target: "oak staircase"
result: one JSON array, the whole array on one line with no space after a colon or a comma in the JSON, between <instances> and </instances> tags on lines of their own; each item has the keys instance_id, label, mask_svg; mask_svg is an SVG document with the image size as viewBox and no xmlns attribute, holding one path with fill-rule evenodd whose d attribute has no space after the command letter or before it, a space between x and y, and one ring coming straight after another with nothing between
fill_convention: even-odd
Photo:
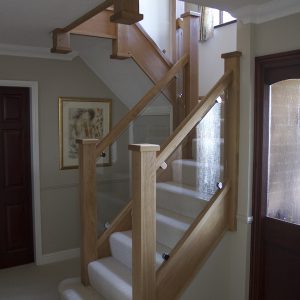
<instances>
[{"instance_id":1,"label":"oak staircase","mask_svg":"<svg viewBox=\"0 0 300 300\"><path fill-rule=\"evenodd\" d=\"M66 53L70 50L70 34L81 34L102 37L109 37L113 39L113 58L134 58L155 84L145 95L113 128L101 141L91 139L79 141L79 153L81 228L81 279L68 279L62 282L59 288L61 300L132 300L169 300L178 299L214 249L227 230L236 231L239 117L239 52L224 54L225 66L224 74L207 95L199 101L197 67L197 38L193 38L197 29L198 15L191 13L183 14L184 42L184 55L174 64L167 61L163 55L145 34L138 25L113 24L108 20L119 18L122 22L129 23L128 16L132 16L131 23L139 18L138 9L132 14L124 13L119 9L107 9L114 1L105 1L102 5L65 28L54 30L54 51ZM97 231L96 175L96 161L105 151L139 115L156 95L165 90L176 114L175 129L162 146L147 144L129 145L129 149L132 153L132 198L109 227L98 238ZM201 145L211 142L204 140L199 128L207 115L216 107L221 111L219 123L219 137L210 137L219 143L222 155L217 159L217 163L207 163L204 152L201 152ZM180 72L184 74L183 89L184 105L178 103L174 97L178 83L175 79ZM145 50L145 55L140 55L137 45ZM150 62L152 58L155 63L155 68ZM99 21L102 26L95 26ZM160 72L155 72L157 65Z\"/></svg>"}]
</instances>

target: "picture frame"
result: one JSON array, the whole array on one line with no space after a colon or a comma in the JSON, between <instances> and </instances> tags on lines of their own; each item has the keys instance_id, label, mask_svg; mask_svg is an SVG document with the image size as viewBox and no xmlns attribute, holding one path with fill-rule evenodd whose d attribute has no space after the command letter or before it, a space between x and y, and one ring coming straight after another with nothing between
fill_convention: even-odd
<instances>
[{"instance_id":1,"label":"picture frame","mask_svg":"<svg viewBox=\"0 0 300 300\"><path fill-rule=\"evenodd\" d=\"M79 147L76 141L78 139L97 139L102 140L104 136L108 134L111 129L111 99L94 98L62 97L59 97L59 137L60 159L60 170L71 169L75 169L79 167L78 154ZM111 150L109 146L104 152L106 156L97 158L96 165L99 166L111 166Z\"/></svg>"}]
</instances>

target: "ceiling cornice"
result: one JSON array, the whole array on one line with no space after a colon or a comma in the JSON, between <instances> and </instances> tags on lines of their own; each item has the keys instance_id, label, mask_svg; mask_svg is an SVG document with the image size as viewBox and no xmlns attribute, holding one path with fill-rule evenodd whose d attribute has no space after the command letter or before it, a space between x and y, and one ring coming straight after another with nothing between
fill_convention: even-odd
<instances>
[{"instance_id":1,"label":"ceiling cornice","mask_svg":"<svg viewBox=\"0 0 300 300\"><path fill-rule=\"evenodd\" d=\"M0 55L16 56L23 57L39 58L50 59L61 60L70 61L72 60L79 55L79 53L75 51L72 52L68 54L60 54L52 53L50 52L50 48L38 47L23 46L19 45L5 44L0 44Z\"/></svg>"},{"instance_id":2,"label":"ceiling cornice","mask_svg":"<svg viewBox=\"0 0 300 300\"><path fill-rule=\"evenodd\" d=\"M213 7L218 9L227 11L232 14L236 18L244 23L261 23L298 13L300 12L300 0L261 0L261 4L251 4L256 2L255 0L241 1L242 3L238 0L222 0L224 1L216 0L181 0L181 1Z\"/></svg>"},{"instance_id":3,"label":"ceiling cornice","mask_svg":"<svg viewBox=\"0 0 300 300\"><path fill-rule=\"evenodd\" d=\"M245 6L239 9L231 11L232 15L244 23L254 23L258 24L290 15L300 12L300 4L299 0L273 0L266 3L259 5L251 5Z\"/></svg>"}]
</instances>

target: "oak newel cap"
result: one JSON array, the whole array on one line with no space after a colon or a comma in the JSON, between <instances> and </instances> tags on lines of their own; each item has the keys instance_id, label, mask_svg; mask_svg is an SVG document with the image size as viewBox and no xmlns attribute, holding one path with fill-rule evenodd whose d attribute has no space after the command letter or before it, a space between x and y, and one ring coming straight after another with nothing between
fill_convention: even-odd
<instances>
[{"instance_id":1,"label":"oak newel cap","mask_svg":"<svg viewBox=\"0 0 300 300\"><path fill-rule=\"evenodd\" d=\"M130 144L128 147L129 150L134 151L143 152L147 152L160 151L160 147L159 145L151 144Z\"/></svg>"}]
</instances>

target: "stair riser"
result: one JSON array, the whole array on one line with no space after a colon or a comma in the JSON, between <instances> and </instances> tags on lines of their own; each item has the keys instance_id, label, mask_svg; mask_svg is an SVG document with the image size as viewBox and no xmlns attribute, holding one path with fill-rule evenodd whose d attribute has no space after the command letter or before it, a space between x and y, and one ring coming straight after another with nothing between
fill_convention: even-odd
<instances>
[{"instance_id":1,"label":"stair riser","mask_svg":"<svg viewBox=\"0 0 300 300\"><path fill-rule=\"evenodd\" d=\"M173 181L177 183L186 185L191 186L197 188L198 191L206 193L208 192L207 185L214 186L220 181L222 181L223 173L223 167L216 165L211 165L205 164L201 165L185 165L179 161L175 161L172 165L173 177Z\"/></svg>"},{"instance_id":2,"label":"stair riser","mask_svg":"<svg viewBox=\"0 0 300 300\"><path fill-rule=\"evenodd\" d=\"M110 268L112 267L101 264L101 266L97 265L96 266L97 262L93 262L89 264L88 272L89 270L89 278L91 286L101 295L108 300L132 300L132 293L131 282L126 282L118 277L117 272ZM124 266L121 268L125 268Z\"/></svg>"},{"instance_id":3,"label":"stair riser","mask_svg":"<svg viewBox=\"0 0 300 300\"><path fill-rule=\"evenodd\" d=\"M183 235L185 231L188 227L184 230L176 228L173 227L168 224L158 221L157 222L157 240L158 242L167 246L172 249L177 243Z\"/></svg>"},{"instance_id":4,"label":"stair riser","mask_svg":"<svg viewBox=\"0 0 300 300\"><path fill-rule=\"evenodd\" d=\"M110 241L109 239L111 252L113 257L126 266L130 269L132 269L132 241L129 241L126 239L118 237L118 234L114 235L114 234L110 236Z\"/></svg>"},{"instance_id":5,"label":"stair riser","mask_svg":"<svg viewBox=\"0 0 300 300\"><path fill-rule=\"evenodd\" d=\"M198 199L173 192L168 191L161 188L157 188L157 206L174 212L188 217L195 218L203 209L207 205L207 201L200 199Z\"/></svg>"}]
</instances>

